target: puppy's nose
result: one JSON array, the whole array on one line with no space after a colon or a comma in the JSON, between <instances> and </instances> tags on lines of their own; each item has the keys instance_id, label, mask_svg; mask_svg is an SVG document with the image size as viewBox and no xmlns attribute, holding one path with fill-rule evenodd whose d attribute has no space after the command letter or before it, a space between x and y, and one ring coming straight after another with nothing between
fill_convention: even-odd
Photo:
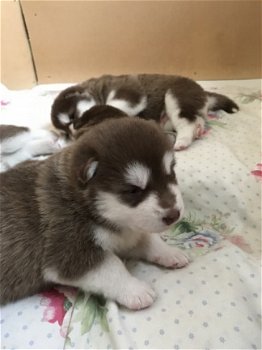
<instances>
[{"instance_id":1,"label":"puppy's nose","mask_svg":"<svg viewBox=\"0 0 262 350\"><path fill-rule=\"evenodd\" d=\"M171 209L167 212L166 216L162 218L162 220L166 225L170 225L179 219L180 215L180 211L176 209Z\"/></svg>"}]
</instances>

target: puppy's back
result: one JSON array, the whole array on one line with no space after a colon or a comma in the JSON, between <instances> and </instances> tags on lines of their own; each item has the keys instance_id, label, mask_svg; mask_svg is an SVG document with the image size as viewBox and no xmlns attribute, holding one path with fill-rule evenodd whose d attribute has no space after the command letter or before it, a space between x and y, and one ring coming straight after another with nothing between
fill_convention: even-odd
<instances>
[{"instance_id":1,"label":"puppy's back","mask_svg":"<svg viewBox=\"0 0 262 350\"><path fill-rule=\"evenodd\" d=\"M36 292L36 282L39 278L41 265L40 256L42 242L42 238L40 232L40 224L38 206L35 194L35 185L37 174L37 168L40 164L34 161L29 161L0 175L0 181L1 185L0 198L1 246L1 268L0 281L1 285L0 294L0 303L4 304L20 297L26 296Z\"/></svg>"}]
</instances>

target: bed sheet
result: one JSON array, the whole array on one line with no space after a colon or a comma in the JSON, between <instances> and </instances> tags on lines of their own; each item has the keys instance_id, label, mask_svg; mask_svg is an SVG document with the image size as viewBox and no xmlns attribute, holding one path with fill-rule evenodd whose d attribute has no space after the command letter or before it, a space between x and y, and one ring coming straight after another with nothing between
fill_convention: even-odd
<instances>
[{"instance_id":1,"label":"bed sheet","mask_svg":"<svg viewBox=\"0 0 262 350\"><path fill-rule=\"evenodd\" d=\"M148 309L137 312L132 312L120 307L115 303L68 288L55 289L1 308L1 341L3 349L22 348L76 349L89 348L123 348L226 349L261 349L260 331L261 327L261 270L260 266L261 242L261 182L262 178L261 145L261 80L248 81L222 81L200 82L207 90L223 93L233 98L240 105L240 111L232 116L222 112L209 115L204 135L187 150L177 153L177 175L184 198L186 210L184 219L171 230L163 234L163 239L184 249L191 255L193 262L184 269L171 271L140 262L126 262L133 274L151 283L157 292L158 298L154 305ZM50 127L49 117L52 100L67 84L38 86L28 91L11 91L1 85L1 123L8 124L25 125L35 128Z\"/></svg>"}]
</instances>

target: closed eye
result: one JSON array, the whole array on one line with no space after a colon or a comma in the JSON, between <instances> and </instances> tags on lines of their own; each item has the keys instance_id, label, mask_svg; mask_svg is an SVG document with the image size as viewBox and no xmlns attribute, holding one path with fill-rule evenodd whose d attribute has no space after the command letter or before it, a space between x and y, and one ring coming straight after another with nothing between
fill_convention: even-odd
<instances>
[{"instance_id":1,"label":"closed eye","mask_svg":"<svg viewBox=\"0 0 262 350\"><path fill-rule=\"evenodd\" d=\"M134 194L132 195L140 194L145 190L140 187L133 185L129 185L123 192L127 194Z\"/></svg>"}]
</instances>

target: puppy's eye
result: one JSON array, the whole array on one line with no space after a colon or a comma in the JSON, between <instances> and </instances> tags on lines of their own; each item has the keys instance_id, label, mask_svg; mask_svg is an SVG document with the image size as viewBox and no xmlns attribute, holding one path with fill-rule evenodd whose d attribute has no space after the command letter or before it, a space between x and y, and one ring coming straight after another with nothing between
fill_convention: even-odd
<instances>
[{"instance_id":1,"label":"puppy's eye","mask_svg":"<svg viewBox=\"0 0 262 350\"><path fill-rule=\"evenodd\" d=\"M128 194L139 194L143 192L143 189L139 187L134 185L130 185L128 188L126 188L124 192Z\"/></svg>"}]
</instances>

